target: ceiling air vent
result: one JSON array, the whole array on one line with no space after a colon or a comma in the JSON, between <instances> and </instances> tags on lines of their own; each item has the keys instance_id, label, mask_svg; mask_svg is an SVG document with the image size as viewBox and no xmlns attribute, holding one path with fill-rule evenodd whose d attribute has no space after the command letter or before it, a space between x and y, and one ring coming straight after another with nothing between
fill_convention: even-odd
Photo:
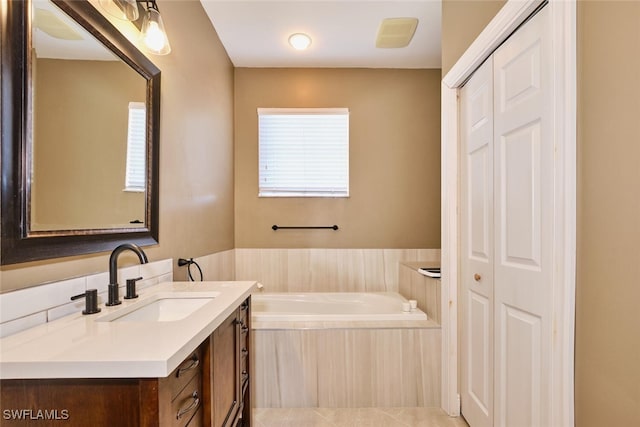
<instances>
[{"instance_id":1,"label":"ceiling air vent","mask_svg":"<svg viewBox=\"0 0 640 427\"><path fill-rule=\"evenodd\" d=\"M83 37L65 23L54 13L48 10L37 8L35 8L35 26L52 37L63 40L82 40Z\"/></svg>"},{"instance_id":2,"label":"ceiling air vent","mask_svg":"<svg viewBox=\"0 0 640 427\"><path fill-rule=\"evenodd\" d=\"M383 20L379 28L376 41L376 48L401 48L407 46L411 40L415 32L418 22L418 18L388 18Z\"/></svg>"}]
</instances>

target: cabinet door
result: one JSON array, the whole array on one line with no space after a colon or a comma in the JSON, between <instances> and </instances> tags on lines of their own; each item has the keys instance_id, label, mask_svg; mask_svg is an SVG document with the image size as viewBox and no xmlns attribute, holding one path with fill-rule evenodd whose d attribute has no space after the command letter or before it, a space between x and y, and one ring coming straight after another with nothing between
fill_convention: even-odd
<instances>
[{"instance_id":1,"label":"cabinet door","mask_svg":"<svg viewBox=\"0 0 640 427\"><path fill-rule=\"evenodd\" d=\"M23 379L1 380L0 385L0 400L3 412L0 422L1 426L18 426L33 425L37 426L56 425L67 427L137 427L142 426L157 427L161 425L158 419L158 411L159 405L157 379L92 379L73 378L69 379ZM31 421L28 419L36 416L39 410L42 418Z\"/></svg>"},{"instance_id":2,"label":"cabinet door","mask_svg":"<svg viewBox=\"0 0 640 427\"><path fill-rule=\"evenodd\" d=\"M211 337L212 388L211 393L212 397L213 421L213 427L223 427L232 426L236 419L239 407L240 385L239 372L240 368L239 347L240 326L238 320L238 311L236 310L215 330Z\"/></svg>"}]
</instances>

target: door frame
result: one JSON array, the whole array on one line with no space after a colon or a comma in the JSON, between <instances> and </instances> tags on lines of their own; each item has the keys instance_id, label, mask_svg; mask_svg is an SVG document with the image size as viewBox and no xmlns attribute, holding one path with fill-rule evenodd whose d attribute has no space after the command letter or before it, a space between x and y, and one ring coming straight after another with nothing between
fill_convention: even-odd
<instances>
[{"instance_id":1,"label":"door frame","mask_svg":"<svg viewBox=\"0 0 640 427\"><path fill-rule=\"evenodd\" d=\"M554 87L553 96L553 119L556 160L554 175L554 224L553 247L555 263L553 273L553 308L554 338L552 360L552 399L551 418L553 426L574 426L574 358L576 235L576 107L577 85L576 60L576 0L548 0L551 18ZM545 0L509 0L443 78L441 88L442 127L441 144L441 216L442 314L442 408L451 416L460 415L460 397L458 387L458 305L460 233L459 203L460 197L459 168L460 155L459 134L458 90L478 67L537 9L543 4Z\"/></svg>"}]
</instances>

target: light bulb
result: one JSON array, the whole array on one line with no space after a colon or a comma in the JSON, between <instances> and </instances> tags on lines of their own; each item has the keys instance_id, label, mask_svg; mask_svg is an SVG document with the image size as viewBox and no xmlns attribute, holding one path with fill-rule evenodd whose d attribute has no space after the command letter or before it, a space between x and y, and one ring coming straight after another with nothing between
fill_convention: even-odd
<instances>
[{"instance_id":1,"label":"light bulb","mask_svg":"<svg viewBox=\"0 0 640 427\"><path fill-rule=\"evenodd\" d=\"M150 22L149 26L144 37L144 42L151 50L156 51L160 51L163 47L166 42L166 36L161 30L156 22Z\"/></svg>"},{"instance_id":2,"label":"light bulb","mask_svg":"<svg viewBox=\"0 0 640 427\"><path fill-rule=\"evenodd\" d=\"M158 10L153 8L149 8L146 13L143 22L141 32L141 40L152 53L159 55L165 55L171 52L171 48L169 42L163 23L162 18Z\"/></svg>"}]
</instances>

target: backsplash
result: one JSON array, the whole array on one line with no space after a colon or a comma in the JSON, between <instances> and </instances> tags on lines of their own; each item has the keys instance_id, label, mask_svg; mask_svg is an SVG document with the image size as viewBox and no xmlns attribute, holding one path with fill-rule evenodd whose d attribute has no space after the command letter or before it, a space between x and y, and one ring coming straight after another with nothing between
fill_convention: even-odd
<instances>
[{"instance_id":1,"label":"backsplash","mask_svg":"<svg viewBox=\"0 0 640 427\"><path fill-rule=\"evenodd\" d=\"M235 249L236 280L256 280L264 285L264 290L268 292L371 292L398 291L399 261L427 261L440 262L440 249Z\"/></svg>"},{"instance_id":2,"label":"backsplash","mask_svg":"<svg viewBox=\"0 0 640 427\"><path fill-rule=\"evenodd\" d=\"M83 310L85 306L84 298L71 302L71 296L84 293L88 289L98 289L99 305L106 301L109 278L109 273L105 272L87 276L70 279L6 293L0 295L0 338ZM145 264L126 267L118 269L118 282L120 286L120 294L124 295L124 290L127 279L143 277L137 284L138 290L161 283L173 280L173 266L171 258Z\"/></svg>"}]
</instances>

